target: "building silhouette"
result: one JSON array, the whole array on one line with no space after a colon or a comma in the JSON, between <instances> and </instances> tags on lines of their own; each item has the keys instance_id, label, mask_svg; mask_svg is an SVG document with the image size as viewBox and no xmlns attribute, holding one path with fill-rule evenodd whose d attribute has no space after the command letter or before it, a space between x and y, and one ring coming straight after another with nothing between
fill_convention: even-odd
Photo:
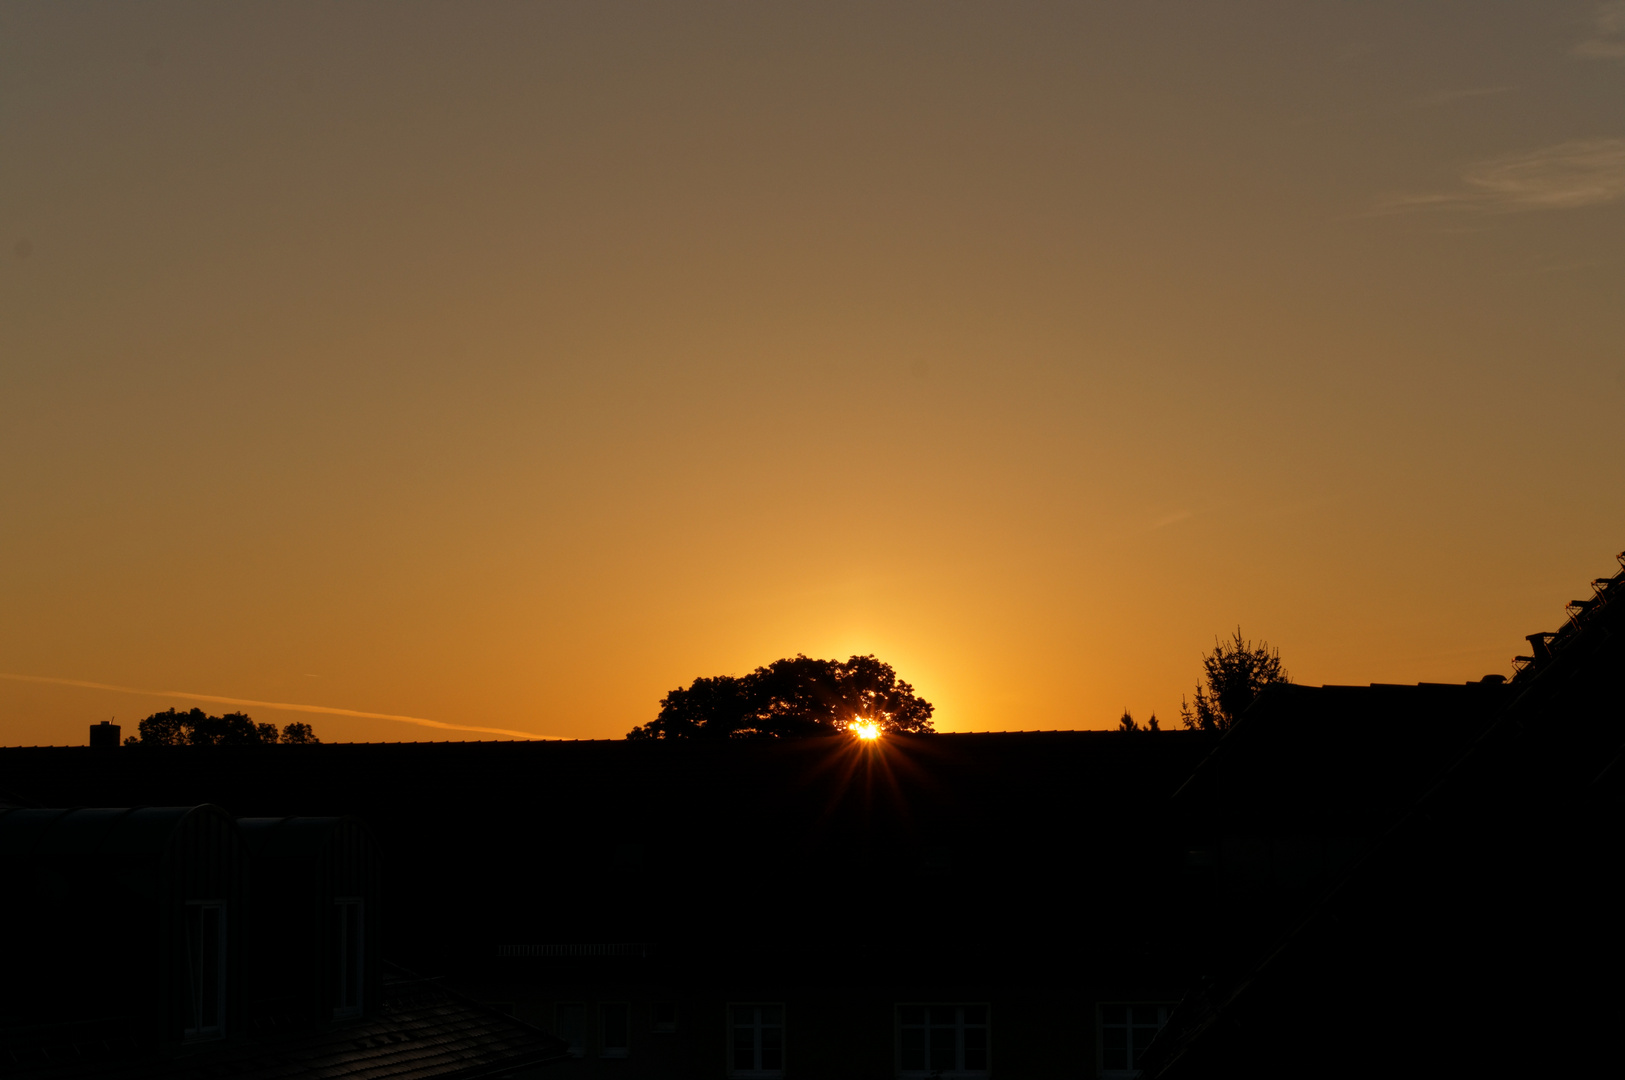
<instances>
[{"instance_id":1,"label":"building silhouette","mask_svg":"<svg viewBox=\"0 0 1625 1080\"><path fill-rule=\"evenodd\" d=\"M1223 739L1190 732L1051 732L777 740L0 749L0 784L33 805L222 806L184 812L220 831L232 822L247 875L243 903L256 913L261 959L239 1006L317 1041L384 1018L391 993L441 995L465 1016L468 1054L487 1053L486 1072L595 1077L1169 1077L1553 1068L1607 1043L1620 1018L1613 831L1620 805L1623 574L1600 580L1558 633L1535 635L1514 676L1453 685L1268 688ZM340 960L349 940L365 941L351 1005Z\"/></svg>"},{"instance_id":2,"label":"building silhouette","mask_svg":"<svg viewBox=\"0 0 1625 1080\"><path fill-rule=\"evenodd\" d=\"M380 959L381 865L377 844L356 818L234 818L216 806L46 809L0 804L0 926L0 972L0 1076L47 1078L242 1078L394 1076L472 1077L497 1075L563 1058L559 1040L433 982L386 967Z\"/></svg>"}]
</instances>

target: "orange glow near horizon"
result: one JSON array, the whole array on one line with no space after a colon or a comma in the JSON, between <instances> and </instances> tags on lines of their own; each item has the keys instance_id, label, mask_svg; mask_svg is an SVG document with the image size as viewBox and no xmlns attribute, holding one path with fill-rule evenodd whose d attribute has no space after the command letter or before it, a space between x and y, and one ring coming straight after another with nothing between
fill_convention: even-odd
<instances>
[{"instance_id":1,"label":"orange glow near horizon","mask_svg":"<svg viewBox=\"0 0 1625 1080\"><path fill-rule=\"evenodd\" d=\"M0 744L85 744L90 723L216 702L265 722L309 721L326 742L519 737L618 738L654 718L669 690L792 656L878 655L930 703L937 731L1114 728L1124 710L1173 728L1217 635L1269 641L1299 683L1463 681L1501 672L1625 546L1625 320L1625 71L1617 32L1574 6L1309 5L656 5L239 6L0 4Z\"/></svg>"},{"instance_id":2,"label":"orange glow near horizon","mask_svg":"<svg viewBox=\"0 0 1625 1080\"><path fill-rule=\"evenodd\" d=\"M881 732L879 725L871 720L859 720L853 722L848 729L859 739L865 741L872 741L880 738Z\"/></svg>"}]
</instances>

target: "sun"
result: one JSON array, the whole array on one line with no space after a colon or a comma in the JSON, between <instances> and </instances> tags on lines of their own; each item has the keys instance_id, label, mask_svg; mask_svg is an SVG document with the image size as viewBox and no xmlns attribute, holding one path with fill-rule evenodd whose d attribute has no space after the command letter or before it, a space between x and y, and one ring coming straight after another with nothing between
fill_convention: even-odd
<instances>
[{"instance_id":1,"label":"sun","mask_svg":"<svg viewBox=\"0 0 1625 1080\"><path fill-rule=\"evenodd\" d=\"M849 725L849 729L859 740L872 741L879 739L881 733L878 724L871 720L855 720Z\"/></svg>"}]
</instances>

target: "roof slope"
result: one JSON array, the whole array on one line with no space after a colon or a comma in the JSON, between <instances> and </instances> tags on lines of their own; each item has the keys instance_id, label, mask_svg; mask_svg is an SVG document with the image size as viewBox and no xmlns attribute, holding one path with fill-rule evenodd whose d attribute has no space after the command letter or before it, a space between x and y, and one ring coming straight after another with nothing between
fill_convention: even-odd
<instances>
[{"instance_id":1,"label":"roof slope","mask_svg":"<svg viewBox=\"0 0 1625 1080\"><path fill-rule=\"evenodd\" d=\"M136 1040L110 1024L62 1025L49 1029L0 1032L0 1061L6 1062L5 1074L24 1080L352 1080L476 1080L566 1058L564 1044L555 1037L453 992L435 981L422 979L397 970L385 973L383 1003L377 1016L311 1031L261 1030L228 1042L201 1045L170 1059L139 1058Z\"/></svg>"}]
</instances>

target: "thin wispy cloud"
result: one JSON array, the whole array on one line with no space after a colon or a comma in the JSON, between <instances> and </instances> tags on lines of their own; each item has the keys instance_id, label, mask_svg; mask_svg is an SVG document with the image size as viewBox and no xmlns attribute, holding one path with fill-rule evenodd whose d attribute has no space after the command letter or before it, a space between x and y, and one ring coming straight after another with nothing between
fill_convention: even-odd
<instances>
[{"instance_id":1,"label":"thin wispy cloud","mask_svg":"<svg viewBox=\"0 0 1625 1080\"><path fill-rule=\"evenodd\" d=\"M1606 204L1625 199L1625 139L1611 137L1571 141L1525 153L1494 158L1473 165L1464 172L1460 187L1453 191L1389 198L1376 206L1379 213L1431 210L1446 210L1500 213L1572 209Z\"/></svg>"},{"instance_id":2,"label":"thin wispy cloud","mask_svg":"<svg viewBox=\"0 0 1625 1080\"><path fill-rule=\"evenodd\" d=\"M1189 519L1195 516L1195 512L1190 510L1181 510L1161 517L1154 521L1150 527L1151 531L1159 530Z\"/></svg>"},{"instance_id":3,"label":"thin wispy cloud","mask_svg":"<svg viewBox=\"0 0 1625 1080\"><path fill-rule=\"evenodd\" d=\"M525 731L453 724L425 718L372 712L317 705L265 701L179 691L155 691L80 680L6 673L0 673L0 678L15 681L118 692L136 695L298 712L395 721L437 729L494 734L526 739L542 739L559 738Z\"/></svg>"},{"instance_id":4,"label":"thin wispy cloud","mask_svg":"<svg viewBox=\"0 0 1625 1080\"><path fill-rule=\"evenodd\" d=\"M1314 510L1334 502L1331 497L1322 496L1290 502L1268 505L1254 506L1236 510L1255 517L1270 518L1289 516ZM1215 512L1210 506L1205 508L1172 510L1159 516L1141 523L1131 530L1131 535L1141 535L1156 532L1183 523L1199 516Z\"/></svg>"},{"instance_id":5,"label":"thin wispy cloud","mask_svg":"<svg viewBox=\"0 0 1625 1080\"><path fill-rule=\"evenodd\" d=\"M1625 0L1610 0L1595 9L1592 36L1577 44L1573 50L1574 54L1589 59L1625 60Z\"/></svg>"},{"instance_id":6,"label":"thin wispy cloud","mask_svg":"<svg viewBox=\"0 0 1625 1080\"><path fill-rule=\"evenodd\" d=\"M1511 84L1491 87L1464 88L1438 91L1416 99L1415 106L1425 108L1440 107L1464 101L1501 95L1516 89Z\"/></svg>"},{"instance_id":7,"label":"thin wispy cloud","mask_svg":"<svg viewBox=\"0 0 1625 1080\"><path fill-rule=\"evenodd\" d=\"M1443 89L1418 97L1392 101L1378 107L1370 107L1311 115L1291 121L1294 126L1308 126L1380 116L1396 115L1417 110L1443 108L1462 103L1491 98L1514 91L1518 86L1508 85Z\"/></svg>"}]
</instances>

